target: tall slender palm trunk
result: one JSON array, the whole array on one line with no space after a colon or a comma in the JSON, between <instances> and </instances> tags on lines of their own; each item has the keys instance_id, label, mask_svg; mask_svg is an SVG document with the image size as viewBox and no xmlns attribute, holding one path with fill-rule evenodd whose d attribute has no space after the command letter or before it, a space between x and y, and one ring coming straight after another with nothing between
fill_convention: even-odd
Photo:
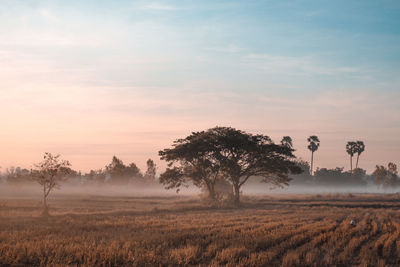
<instances>
[{"instance_id":1,"label":"tall slender palm trunk","mask_svg":"<svg viewBox=\"0 0 400 267\"><path fill-rule=\"evenodd\" d=\"M352 156L350 156L350 171L352 174Z\"/></svg>"},{"instance_id":2,"label":"tall slender palm trunk","mask_svg":"<svg viewBox=\"0 0 400 267\"><path fill-rule=\"evenodd\" d=\"M356 168L358 168L359 158L360 154L358 154L357 157L356 164Z\"/></svg>"},{"instance_id":3,"label":"tall slender palm trunk","mask_svg":"<svg viewBox=\"0 0 400 267\"><path fill-rule=\"evenodd\" d=\"M310 174L313 175L313 157L314 151L312 151L311 162L311 170Z\"/></svg>"}]
</instances>

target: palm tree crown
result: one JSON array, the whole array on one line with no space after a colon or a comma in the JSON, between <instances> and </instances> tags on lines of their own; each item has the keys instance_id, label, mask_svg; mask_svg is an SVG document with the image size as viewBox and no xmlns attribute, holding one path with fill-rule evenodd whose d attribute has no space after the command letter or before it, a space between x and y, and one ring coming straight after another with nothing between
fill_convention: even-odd
<instances>
[{"instance_id":1,"label":"palm tree crown","mask_svg":"<svg viewBox=\"0 0 400 267\"><path fill-rule=\"evenodd\" d=\"M350 171L352 172L353 169L352 164L352 159L355 153L357 153L357 149L358 149L357 143L353 141L349 141L346 145L346 151L350 156Z\"/></svg>"},{"instance_id":2,"label":"palm tree crown","mask_svg":"<svg viewBox=\"0 0 400 267\"><path fill-rule=\"evenodd\" d=\"M311 136L306 140L309 142L308 149L312 152L311 159L311 165L310 172L312 175L313 171L313 156L315 151L317 151L320 145L320 141L318 137L314 135L312 136Z\"/></svg>"},{"instance_id":3,"label":"palm tree crown","mask_svg":"<svg viewBox=\"0 0 400 267\"><path fill-rule=\"evenodd\" d=\"M309 142L308 149L313 152L317 151L320 145L320 141L318 137L316 136L311 136L306 140Z\"/></svg>"}]
</instances>

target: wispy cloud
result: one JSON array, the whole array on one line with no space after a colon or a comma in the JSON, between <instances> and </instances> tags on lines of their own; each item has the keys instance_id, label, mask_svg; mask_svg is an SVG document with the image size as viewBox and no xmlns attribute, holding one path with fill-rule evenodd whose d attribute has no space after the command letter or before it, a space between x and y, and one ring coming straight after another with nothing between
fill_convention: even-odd
<instances>
[{"instance_id":1,"label":"wispy cloud","mask_svg":"<svg viewBox=\"0 0 400 267\"><path fill-rule=\"evenodd\" d=\"M39 8L39 13L42 18L48 22L59 22L60 20L51 10L44 8L40 9Z\"/></svg>"},{"instance_id":2,"label":"wispy cloud","mask_svg":"<svg viewBox=\"0 0 400 267\"><path fill-rule=\"evenodd\" d=\"M154 2L156 3L151 3L144 6L143 5L143 9L152 10L158 10L169 11L175 10L179 9L175 6L169 5L158 3Z\"/></svg>"},{"instance_id":3,"label":"wispy cloud","mask_svg":"<svg viewBox=\"0 0 400 267\"><path fill-rule=\"evenodd\" d=\"M264 70L272 72L287 73L297 72L297 75L301 74L312 75L331 75L347 73L358 73L362 71L359 68L347 66L332 66L318 62L315 58L308 56L302 56L296 57L275 55L271 54L249 54L244 56L245 63L249 64Z\"/></svg>"},{"instance_id":4,"label":"wispy cloud","mask_svg":"<svg viewBox=\"0 0 400 267\"><path fill-rule=\"evenodd\" d=\"M331 156L325 147L341 146L344 139L354 136L366 136L365 141L382 138L394 138L399 132L399 95L394 93L400 87L398 58L399 44L397 18L385 12L379 16L380 25L370 20L378 9L358 10L361 19L351 20L353 7L346 10L328 8L324 5L283 4L260 1L168 1L158 0L98 2L95 6L82 0L73 4L63 1L40 1L34 5L27 5L20 1L0 0L0 81L0 119L2 126L0 145L4 152L0 159L6 167L8 158L18 162L33 142L35 157L50 144L52 149L60 148L71 154L76 150L94 150L102 154L125 152L123 145L128 144L134 139L146 144L143 154L156 152L155 146L168 145L174 137L181 137L193 130L200 130L217 125L225 125L245 129L263 129L263 133L296 134L305 142L304 135L316 133L333 133L329 137L338 143L326 141L327 136L321 136L324 142L320 152ZM117 148L97 149L84 144L110 144L111 140L118 140ZM151 133L174 131L172 135L161 134L155 138L131 134L139 131ZM340 165L344 150L336 151ZM390 160L390 155L384 152L375 154ZM80 144L68 151L64 144ZM337 20L338 12L347 12L343 19ZM154 144L152 148L147 148L146 139ZM308 153L305 143L299 151ZM135 154L135 144L128 148Z\"/></svg>"},{"instance_id":5,"label":"wispy cloud","mask_svg":"<svg viewBox=\"0 0 400 267\"><path fill-rule=\"evenodd\" d=\"M232 44L229 45L225 47L215 47L205 48L205 50L210 51L226 53L236 53L244 51L245 49L239 46Z\"/></svg>"}]
</instances>

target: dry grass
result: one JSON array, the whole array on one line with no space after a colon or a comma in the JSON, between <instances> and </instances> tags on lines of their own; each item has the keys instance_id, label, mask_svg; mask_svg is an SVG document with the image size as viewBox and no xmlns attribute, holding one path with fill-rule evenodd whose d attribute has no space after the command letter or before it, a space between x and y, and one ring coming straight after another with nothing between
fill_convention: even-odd
<instances>
[{"instance_id":1,"label":"dry grass","mask_svg":"<svg viewBox=\"0 0 400 267\"><path fill-rule=\"evenodd\" d=\"M392 195L323 195L318 196L296 195L283 195L271 197L248 198L241 209L226 208L211 209L194 198L176 198L172 197L156 198L106 197L62 197L51 200L52 216L46 219L40 217L40 203L36 200L0 199L0 265L42 265L63 266L67 265L104 266L222 266L400 266L400 203ZM351 220L357 221L355 226L350 225Z\"/></svg>"}]
</instances>

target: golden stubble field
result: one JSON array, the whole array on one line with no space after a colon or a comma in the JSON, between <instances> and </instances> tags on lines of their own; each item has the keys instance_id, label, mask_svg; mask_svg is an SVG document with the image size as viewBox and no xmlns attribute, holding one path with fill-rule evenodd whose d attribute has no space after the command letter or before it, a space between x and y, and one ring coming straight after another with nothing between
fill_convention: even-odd
<instances>
[{"instance_id":1,"label":"golden stubble field","mask_svg":"<svg viewBox=\"0 0 400 267\"><path fill-rule=\"evenodd\" d=\"M22 198L0 198L0 265L19 266L37 266L41 265L62 266L250 266L400 266L400 201L398 195L339 195L281 195L245 198L243 206L237 209L228 207L212 208L196 197L117 197L70 195L56 197L50 201L52 217L40 218L40 203L38 199ZM354 227L350 223L351 219L355 221Z\"/></svg>"}]
</instances>

